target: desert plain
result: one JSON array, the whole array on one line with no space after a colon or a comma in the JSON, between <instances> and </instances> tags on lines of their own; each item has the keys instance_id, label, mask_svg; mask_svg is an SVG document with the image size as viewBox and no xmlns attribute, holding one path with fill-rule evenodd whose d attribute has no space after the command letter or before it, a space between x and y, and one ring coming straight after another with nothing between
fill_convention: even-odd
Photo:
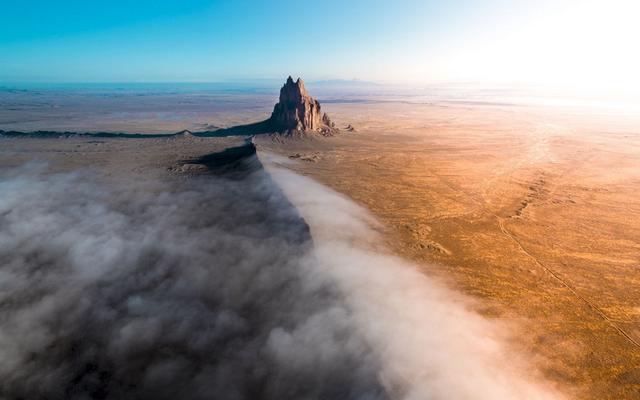
<instances>
[{"instance_id":1,"label":"desert plain","mask_svg":"<svg viewBox=\"0 0 640 400\"><path fill-rule=\"evenodd\" d=\"M640 395L640 270L640 202L636 194L640 186L640 118L599 109L512 106L484 104L385 104L327 106L336 120L356 127L357 131L321 141L292 141L284 145L267 142L264 147L300 160L295 168L356 200L384 221L392 247L403 256L423 262L426 274L434 274L481 301L476 304L481 314L508 322L518 328L512 337L514 346L534 355L545 376L579 398L602 399L635 398Z\"/></svg>"}]
</instances>

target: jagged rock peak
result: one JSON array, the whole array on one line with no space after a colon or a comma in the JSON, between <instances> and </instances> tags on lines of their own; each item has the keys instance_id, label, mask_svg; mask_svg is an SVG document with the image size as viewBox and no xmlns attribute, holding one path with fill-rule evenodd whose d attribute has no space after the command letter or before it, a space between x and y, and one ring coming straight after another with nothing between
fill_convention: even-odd
<instances>
[{"instance_id":1,"label":"jagged rock peak","mask_svg":"<svg viewBox=\"0 0 640 400\"><path fill-rule=\"evenodd\" d=\"M304 82L299 78L294 82L291 76L289 76L280 91L279 102L275 105L274 110L270 119L275 128L279 131L285 132L298 131L302 132L313 131L329 134L335 130L334 125L326 114L322 114L320 103L309 95L304 85Z\"/></svg>"}]
</instances>

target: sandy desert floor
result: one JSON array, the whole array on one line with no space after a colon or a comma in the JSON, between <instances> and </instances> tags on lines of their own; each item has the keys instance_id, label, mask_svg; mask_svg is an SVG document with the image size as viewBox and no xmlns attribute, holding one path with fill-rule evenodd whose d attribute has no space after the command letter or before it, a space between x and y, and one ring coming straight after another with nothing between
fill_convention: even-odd
<instances>
[{"instance_id":1,"label":"sandy desert floor","mask_svg":"<svg viewBox=\"0 0 640 400\"><path fill-rule=\"evenodd\" d=\"M323 106L340 128L352 124L356 130L328 138L289 139L267 135L256 139L258 150L277 153L295 161L288 167L322 182L372 211L385 224L388 242L399 255L421 262L427 274L438 276L479 301L474 306L484 315L513 327L512 348L531 355L545 376L579 398L598 399L631 399L640 397L640 199L640 119L621 113L591 109L551 108L483 104L383 102L364 102L328 103ZM3 139L0 150L3 166L17 165L31 158L57 159L62 169L106 164L114 175L172 174L187 159L242 142L239 138L214 139L192 138L168 139L59 139L45 140ZM146 117L128 116L125 122L113 113L101 118L98 129L161 132L204 126L225 126L259 120L269 112L268 101L262 98L251 106L231 104L200 116L197 124L183 125L189 114L172 121L170 106L159 123L151 108L141 111ZM29 123L4 119L0 129L40 129L52 126L50 120L35 118ZM72 118L69 123L62 119L53 128L78 129Z\"/></svg>"},{"instance_id":2,"label":"sandy desert floor","mask_svg":"<svg viewBox=\"0 0 640 400\"><path fill-rule=\"evenodd\" d=\"M389 241L399 254L424 262L426 273L436 275L481 300L477 306L483 315L508 321L517 328L512 344L535 356L544 374L580 398L605 399L631 399L640 396L640 202L637 196L640 185L640 120L595 110L555 109L480 105L394 104L340 105L326 107L338 122L355 126L357 131L328 139L285 141L262 138L260 147L299 160L294 169L326 184L372 210L388 227Z\"/></svg>"}]
</instances>

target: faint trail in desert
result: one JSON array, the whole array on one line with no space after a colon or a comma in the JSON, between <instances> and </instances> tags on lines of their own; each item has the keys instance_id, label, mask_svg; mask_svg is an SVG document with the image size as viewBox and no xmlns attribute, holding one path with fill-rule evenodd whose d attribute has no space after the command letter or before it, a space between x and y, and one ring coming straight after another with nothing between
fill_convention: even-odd
<instances>
[{"instance_id":1,"label":"faint trail in desert","mask_svg":"<svg viewBox=\"0 0 640 400\"><path fill-rule=\"evenodd\" d=\"M556 158L550 147L550 138L557 136L562 132L563 128L550 124L545 124L536 129L535 134L537 138L534 143L529 146L527 150L514 164L510 165L508 170L502 172L496 173L484 183L484 187L481 191L480 195L483 199L484 203L491 204L489 197L489 190L493 184L497 179L506 178L508 180L513 180L513 176L517 170L543 163L554 162ZM499 197L498 209L502 208L504 204L504 197Z\"/></svg>"},{"instance_id":2,"label":"faint trail in desert","mask_svg":"<svg viewBox=\"0 0 640 400\"><path fill-rule=\"evenodd\" d=\"M529 252L516 237L507 230L503 223L503 219L496 215L499 226L502 233L516 243L520 250L531 259L539 266L559 282L575 296L586 304L608 324L629 341L633 345L637 348L640 348L640 343L634 339L622 328L615 324L615 322L604 313L600 308L578 292L566 281L558 274L539 260L539 259Z\"/></svg>"},{"instance_id":3,"label":"faint trail in desert","mask_svg":"<svg viewBox=\"0 0 640 400\"><path fill-rule=\"evenodd\" d=\"M586 297L582 295L557 273L542 262L525 248L518 238L508 231L504 224L504 219L489 209L487 202L487 192L492 183L497 179L506 175L511 181L515 172L522 168L542 163L555 161L555 157L550 148L550 137L558 135L562 129L561 127L549 124L545 124L539 131L541 136L533 145L524 157L519 160L509 171L502 174L497 174L485 183L485 188L481 196L481 200L484 204L484 209L492 214L496 219L501 232L508 238L515 243L522 252L573 294L577 298L583 302L610 326L614 329L636 348L640 349L640 343L622 328L595 304ZM478 197L461 190L475 202L478 202ZM558 190L557 186L551 188L550 194L554 194ZM502 208L504 200L501 196L498 209ZM587 163L593 156L584 159L583 162ZM565 169L564 173L570 173L570 170Z\"/></svg>"}]
</instances>

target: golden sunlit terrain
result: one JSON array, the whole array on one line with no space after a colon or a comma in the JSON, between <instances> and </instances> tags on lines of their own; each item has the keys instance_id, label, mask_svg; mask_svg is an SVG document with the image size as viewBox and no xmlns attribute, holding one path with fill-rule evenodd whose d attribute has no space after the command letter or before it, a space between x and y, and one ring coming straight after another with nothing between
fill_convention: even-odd
<instances>
[{"instance_id":1,"label":"golden sunlit terrain","mask_svg":"<svg viewBox=\"0 0 640 400\"><path fill-rule=\"evenodd\" d=\"M577 398L602 399L631 399L640 397L640 198L640 119L608 110L460 104L439 105L396 103L327 105L326 110L342 125L352 124L356 130L333 137L296 140L260 137L257 148L276 152L298 161L291 167L333 188L371 210L388 227L388 239L397 252L422 263L426 272L443 278L479 300L475 306L485 316L506 321L516 329L511 338L514 348L530 353L545 376Z\"/></svg>"}]
</instances>

